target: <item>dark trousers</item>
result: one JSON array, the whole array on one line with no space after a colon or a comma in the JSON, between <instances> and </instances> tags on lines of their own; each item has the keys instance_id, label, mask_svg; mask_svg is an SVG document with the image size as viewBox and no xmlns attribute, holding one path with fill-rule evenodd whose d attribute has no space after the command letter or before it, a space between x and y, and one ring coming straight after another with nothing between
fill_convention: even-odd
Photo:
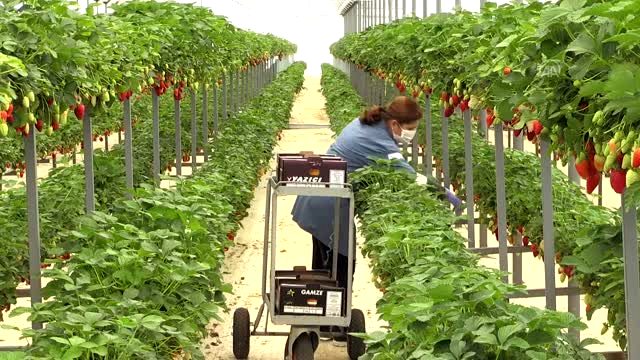
<instances>
[{"instance_id":1,"label":"dark trousers","mask_svg":"<svg viewBox=\"0 0 640 360\"><path fill-rule=\"evenodd\" d=\"M315 270L332 270L333 266L333 254L331 249L316 238L312 236L313 246L312 268ZM351 291L348 287L348 257L338 253L337 276L336 276L339 287L345 288L345 292ZM355 259L353 259L353 265L351 274L352 278L355 271Z\"/></svg>"}]
</instances>

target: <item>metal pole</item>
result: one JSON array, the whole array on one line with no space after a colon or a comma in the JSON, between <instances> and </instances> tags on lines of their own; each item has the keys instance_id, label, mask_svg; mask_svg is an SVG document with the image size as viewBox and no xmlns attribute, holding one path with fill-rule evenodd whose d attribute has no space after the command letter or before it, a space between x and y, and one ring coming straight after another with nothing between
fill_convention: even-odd
<instances>
[{"instance_id":1,"label":"metal pole","mask_svg":"<svg viewBox=\"0 0 640 360\"><path fill-rule=\"evenodd\" d=\"M438 14L442 12L442 7L441 0L436 0L436 13L438 13Z\"/></svg>"},{"instance_id":2,"label":"metal pole","mask_svg":"<svg viewBox=\"0 0 640 360\"><path fill-rule=\"evenodd\" d=\"M448 132L448 119L444 115L444 108L441 109L442 131L442 157L443 175L444 187L449 190L451 184L449 174L449 155Z\"/></svg>"},{"instance_id":3,"label":"metal pole","mask_svg":"<svg viewBox=\"0 0 640 360\"><path fill-rule=\"evenodd\" d=\"M234 78L234 73L232 70L229 74L229 82L228 99L229 103L228 108L232 114L235 112L235 107Z\"/></svg>"},{"instance_id":4,"label":"metal pole","mask_svg":"<svg viewBox=\"0 0 640 360\"><path fill-rule=\"evenodd\" d=\"M457 10L461 8L461 0L455 0L455 6L456 10Z\"/></svg>"},{"instance_id":5,"label":"metal pole","mask_svg":"<svg viewBox=\"0 0 640 360\"><path fill-rule=\"evenodd\" d=\"M131 102L129 98L124 101L124 136L125 160L125 164L126 186L129 191L133 191L134 186L133 169L133 150L132 139L133 135L132 131L131 114ZM128 193L127 197L132 200L133 194L132 193Z\"/></svg>"},{"instance_id":6,"label":"metal pole","mask_svg":"<svg viewBox=\"0 0 640 360\"><path fill-rule=\"evenodd\" d=\"M407 11L406 12L407 8L407 2L406 0L402 0L402 16L403 18L406 17Z\"/></svg>"},{"instance_id":7,"label":"metal pole","mask_svg":"<svg viewBox=\"0 0 640 360\"><path fill-rule=\"evenodd\" d=\"M36 130L32 125L29 134L24 141L26 170L26 184L28 230L29 252L29 271L31 304L33 305L42 302L41 291L41 241L40 237L39 204L37 182L37 163ZM33 322L31 328L35 330L42 329L42 324Z\"/></svg>"},{"instance_id":8,"label":"metal pole","mask_svg":"<svg viewBox=\"0 0 640 360\"><path fill-rule=\"evenodd\" d=\"M416 0L412 0L412 16L415 17L416 15L416 9L417 7Z\"/></svg>"},{"instance_id":9,"label":"metal pole","mask_svg":"<svg viewBox=\"0 0 640 360\"><path fill-rule=\"evenodd\" d=\"M226 122L228 118L228 113L227 104L228 100L227 81L226 72L222 73L223 81L222 87L223 93L223 103L222 105L223 109L222 113L223 117L222 118L223 122Z\"/></svg>"},{"instance_id":10,"label":"metal pole","mask_svg":"<svg viewBox=\"0 0 640 360\"><path fill-rule=\"evenodd\" d=\"M398 0L394 0L395 20L399 19L399 5Z\"/></svg>"},{"instance_id":11,"label":"metal pole","mask_svg":"<svg viewBox=\"0 0 640 360\"><path fill-rule=\"evenodd\" d=\"M175 130L175 146L176 156L175 161L176 175L178 176L182 175L182 155L181 132L182 134L181 127L181 111L180 100L174 100L174 108Z\"/></svg>"},{"instance_id":12,"label":"metal pole","mask_svg":"<svg viewBox=\"0 0 640 360\"><path fill-rule=\"evenodd\" d=\"M191 162L192 174L196 172L197 166L197 146L198 138L197 133L196 98L196 93L193 89L191 92ZM202 86L203 96L203 106L202 110L203 122L206 123L207 121L207 91L204 83Z\"/></svg>"},{"instance_id":13,"label":"metal pole","mask_svg":"<svg viewBox=\"0 0 640 360\"><path fill-rule=\"evenodd\" d=\"M468 236L469 248L475 248L475 224L474 201L474 192L473 171L472 126L472 117L470 109L463 111L465 138L465 189L467 206L468 226Z\"/></svg>"},{"instance_id":14,"label":"metal pole","mask_svg":"<svg viewBox=\"0 0 640 360\"><path fill-rule=\"evenodd\" d=\"M393 11L392 0L388 0L388 22L392 22L393 20Z\"/></svg>"},{"instance_id":15,"label":"metal pole","mask_svg":"<svg viewBox=\"0 0 640 360\"><path fill-rule=\"evenodd\" d=\"M209 143L209 134L208 111L208 94L205 87L205 89L203 92L203 115L202 132L204 160L205 164L209 159L209 151L208 147ZM214 126L214 137L217 133L218 109L218 97L217 82L214 82L213 87L213 104Z\"/></svg>"},{"instance_id":16,"label":"metal pole","mask_svg":"<svg viewBox=\"0 0 640 360\"><path fill-rule=\"evenodd\" d=\"M568 311L580 318L580 295L568 295ZM568 166L568 171L569 179L572 183L580 184L580 178L575 168L575 160L571 157L569 157ZM579 341L580 337L580 332L575 329L569 329L569 334ZM578 284L574 277L569 280L568 288L578 288Z\"/></svg>"},{"instance_id":17,"label":"metal pole","mask_svg":"<svg viewBox=\"0 0 640 360\"><path fill-rule=\"evenodd\" d=\"M426 18L428 16L427 1L428 0L423 0L423 18Z\"/></svg>"},{"instance_id":18,"label":"metal pole","mask_svg":"<svg viewBox=\"0 0 640 360\"><path fill-rule=\"evenodd\" d=\"M154 179L158 184L160 180L160 153L159 130L159 98L155 91L152 91L152 97L153 119L153 165Z\"/></svg>"},{"instance_id":19,"label":"metal pole","mask_svg":"<svg viewBox=\"0 0 640 360\"><path fill-rule=\"evenodd\" d=\"M545 272L545 287L546 307L551 310L556 310L555 259L555 242L553 218L553 202L551 156L549 150L549 143L542 139L541 146L542 182L542 197L543 225L543 231L544 247L543 245Z\"/></svg>"},{"instance_id":20,"label":"metal pole","mask_svg":"<svg viewBox=\"0 0 640 360\"><path fill-rule=\"evenodd\" d=\"M84 153L85 192L85 201L86 213L91 215L95 210L95 201L94 178L93 155L93 139L91 119L91 108L87 107L84 115L83 122Z\"/></svg>"},{"instance_id":21,"label":"metal pole","mask_svg":"<svg viewBox=\"0 0 640 360\"><path fill-rule=\"evenodd\" d=\"M638 341L640 334L640 286L638 248L636 224L637 224L637 207L627 208L623 194L622 198L623 220L623 247L624 269L625 296L626 318L626 325L627 347L628 359L636 359L640 358L640 341Z\"/></svg>"},{"instance_id":22,"label":"metal pole","mask_svg":"<svg viewBox=\"0 0 640 360\"><path fill-rule=\"evenodd\" d=\"M500 270L506 274L508 270L508 254L506 234L506 206L505 173L504 153L503 134L503 125L501 123L495 125L495 142L496 184L497 210L499 250L499 256ZM503 275L502 280L506 283L508 283L508 275Z\"/></svg>"}]
</instances>

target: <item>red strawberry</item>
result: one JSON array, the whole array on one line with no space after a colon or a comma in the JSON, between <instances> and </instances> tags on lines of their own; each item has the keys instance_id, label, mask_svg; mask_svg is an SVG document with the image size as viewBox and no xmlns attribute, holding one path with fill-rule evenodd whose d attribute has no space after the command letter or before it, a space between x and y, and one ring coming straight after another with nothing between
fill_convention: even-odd
<instances>
[{"instance_id":1,"label":"red strawberry","mask_svg":"<svg viewBox=\"0 0 640 360\"><path fill-rule=\"evenodd\" d=\"M415 89L412 93L412 95L414 98L418 98L420 94L420 92L419 91L415 91Z\"/></svg>"},{"instance_id":2,"label":"red strawberry","mask_svg":"<svg viewBox=\"0 0 640 360\"><path fill-rule=\"evenodd\" d=\"M520 224L517 228L517 230L520 234L524 234L524 227L521 225Z\"/></svg>"},{"instance_id":3,"label":"red strawberry","mask_svg":"<svg viewBox=\"0 0 640 360\"><path fill-rule=\"evenodd\" d=\"M531 131L527 131L526 134L527 134L527 138L529 141L533 141L535 138L535 133Z\"/></svg>"},{"instance_id":4,"label":"red strawberry","mask_svg":"<svg viewBox=\"0 0 640 360\"><path fill-rule=\"evenodd\" d=\"M632 160L632 166L635 168L639 168L640 166L640 147L639 147L634 150Z\"/></svg>"},{"instance_id":5,"label":"red strawberry","mask_svg":"<svg viewBox=\"0 0 640 360\"><path fill-rule=\"evenodd\" d=\"M448 93L443 91L441 94L441 95L440 99L444 101L444 102L448 102L449 101L449 97Z\"/></svg>"},{"instance_id":6,"label":"red strawberry","mask_svg":"<svg viewBox=\"0 0 640 360\"><path fill-rule=\"evenodd\" d=\"M536 119L531 121L527 123L528 133L532 133L536 136L540 134L541 133L543 129L543 125L540 121Z\"/></svg>"},{"instance_id":7,"label":"red strawberry","mask_svg":"<svg viewBox=\"0 0 640 360\"><path fill-rule=\"evenodd\" d=\"M491 113L487 113L486 121L488 129L490 127L491 127L495 119L495 116Z\"/></svg>"},{"instance_id":8,"label":"red strawberry","mask_svg":"<svg viewBox=\"0 0 640 360\"><path fill-rule=\"evenodd\" d=\"M515 129L514 131L514 135L515 137L519 137L521 135L522 129Z\"/></svg>"},{"instance_id":9,"label":"red strawberry","mask_svg":"<svg viewBox=\"0 0 640 360\"><path fill-rule=\"evenodd\" d=\"M14 105L12 104L10 104L8 108L7 113L10 115L12 115L14 110Z\"/></svg>"},{"instance_id":10,"label":"red strawberry","mask_svg":"<svg viewBox=\"0 0 640 360\"><path fill-rule=\"evenodd\" d=\"M533 243L529 245L534 257L537 257L539 254L539 250L537 244Z\"/></svg>"},{"instance_id":11,"label":"red strawberry","mask_svg":"<svg viewBox=\"0 0 640 360\"><path fill-rule=\"evenodd\" d=\"M235 237L235 234L233 232L229 232L227 235L227 239L231 241L234 241Z\"/></svg>"},{"instance_id":12,"label":"red strawberry","mask_svg":"<svg viewBox=\"0 0 640 360\"><path fill-rule=\"evenodd\" d=\"M465 112L463 111L469 110L469 101L467 100L465 100L461 102L460 107L461 111Z\"/></svg>"},{"instance_id":13,"label":"red strawberry","mask_svg":"<svg viewBox=\"0 0 640 360\"><path fill-rule=\"evenodd\" d=\"M81 104L76 105L74 109L74 113L78 120L82 120L84 116L85 112L85 105L81 103Z\"/></svg>"},{"instance_id":14,"label":"red strawberry","mask_svg":"<svg viewBox=\"0 0 640 360\"><path fill-rule=\"evenodd\" d=\"M584 153L581 153L577 160L575 164L575 167L579 175L582 179L587 179L589 176L590 171L589 166L590 165Z\"/></svg>"},{"instance_id":15,"label":"red strawberry","mask_svg":"<svg viewBox=\"0 0 640 360\"><path fill-rule=\"evenodd\" d=\"M60 127L60 126L59 122L53 121L52 123L52 127L54 131L58 131Z\"/></svg>"},{"instance_id":16,"label":"red strawberry","mask_svg":"<svg viewBox=\"0 0 640 360\"><path fill-rule=\"evenodd\" d=\"M595 173L589 176L587 180L587 193L590 194L597 188L600 182L600 180L601 176L599 172L595 172Z\"/></svg>"},{"instance_id":17,"label":"red strawberry","mask_svg":"<svg viewBox=\"0 0 640 360\"><path fill-rule=\"evenodd\" d=\"M506 77L507 76L511 74L512 70L510 67L506 66L505 68L504 66L503 73Z\"/></svg>"},{"instance_id":18,"label":"red strawberry","mask_svg":"<svg viewBox=\"0 0 640 360\"><path fill-rule=\"evenodd\" d=\"M452 116L455 110L455 108L451 106L445 109L444 114L445 117L448 118Z\"/></svg>"},{"instance_id":19,"label":"red strawberry","mask_svg":"<svg viewBox=\"0 0 640 360\"><path fill-rule=\"evenodd\" d=\"M38 119L35 126L38 131L38 132L42 132L43 127L44 123L43 120L39 119Z\"/></svg>"},{"instance_id":20,"label":"red strawberry","mask_svg":"<svg viewBox=\"0 0 640 360\"><path fill-rule=\"evenodd\" d=\"M6 121L9 115L7 111L0 111L0 120L4 121L2 122Z\"/></svg>"},{"instance_id":21,"label":"red strawberry","mask_svg":"<svg viewBox=\"0 0 640 360\"><path fill-rule=\"evenodd\" d=\"M590 104L586 101L581 101L578 106L579 111L583 112L587 110L589 105Z\"/></svg>"},{"instance_id":22,"label":"red strawberry","mask_svg":"<svg viewBox=\"0 0 640 360\"><path fill-rule=\"evenodd\" d=\"M456 107L460 104L460 100L459 96L455 95L453 95L451 99L452 99L453 103L452 105L455 107Z\"/></svg>"},{"instance_id":23,"label":"red strawberry","mask_svg":"<svg viewBox=\"0 0 640 360\"><path fill-rule=\"evenodd\" d=\"M524 236L522 239L523 246L529 246L529 238L528 236Z\"/></svg>"},{"instance_id":24,"label":"red strawberry","mask_svg":"<svg viewBox=\"0 0 640 360\"><path fill-rule=\"evenodd\" d=\"M610 183L612 187L616 193L621 194L623 193L626 186L626 170L620 169L613 169L611 170L610 179Z\"/></svg>"}]
</instances>

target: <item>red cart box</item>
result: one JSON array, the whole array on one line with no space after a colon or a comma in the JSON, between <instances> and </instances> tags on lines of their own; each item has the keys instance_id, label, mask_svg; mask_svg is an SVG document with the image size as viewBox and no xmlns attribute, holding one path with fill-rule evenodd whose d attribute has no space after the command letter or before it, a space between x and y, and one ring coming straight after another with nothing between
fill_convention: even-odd
<instances>
[{"instance_id":1,"label":"red cart box","mask_svg":"<svg viewBox=\"0 0 640 360\"><path fill-rule=\"evenodd\" d=\"M327 187L328 185L317 184L322 183L342 184L346 183L347 163L339 157L332 155L318 155L306 152L295 154L278 154L277 163L278 163L277 174L277 182L288 182L285 186L316 187ZM330 187L339 187L339 185L333 185Z\"/></svg>"}]
</instances>

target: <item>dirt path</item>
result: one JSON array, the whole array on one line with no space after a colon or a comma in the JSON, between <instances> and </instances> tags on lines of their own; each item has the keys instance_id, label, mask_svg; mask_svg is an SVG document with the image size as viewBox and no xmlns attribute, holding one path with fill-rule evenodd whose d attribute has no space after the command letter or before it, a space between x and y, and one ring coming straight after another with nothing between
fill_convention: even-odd
<instances>
[{"instance_id":1,"label":"dirt path","mask_svg":"<svg viewBox=\"0 0 640 360\"><path fill-rule=\"evenodd\" d=\"M229 251L226 262L225 279L234 286L234 294L228 297L229 314L224 314L222 321L211 326L210 336L204 343L207 359L234 359L232 351L231 321L233 311L238 307L247 307L253 320L261 303L262 259L262 251L266 189L266 176L256 190L254 199L247 218L242 223L243 227L236 236L236 246ZM283 269L291 268L295 265L305 265L310 268L311 256L311 236L303 231L291 220L290 211L295 197L285 197L278 201L278 249L277 260L278 268ZM328 124L328 119L324 109L324 99L320 91L319 78L307 77L305 81L305 87L297 98L292 113L291 124ZM367 317L367 330L372 332L385 324L377 320L374 306L380 295L371 282L370 271L358 248L353 300L355 307L362 309ZM297 129L285 130L275 152L295 152L307 150L323 154L332 142L332 132L327 128L319 129ZM282 359L285 342L285 337L254 337L251 342L250 359ZM322 342L316 353L316 359L348 359L345 348L335 348L331 342ZM288 327L279 327L269 324L269 330L288 330ZM264 315L260 329L264 329ZM272 170L275 165L272 159Z\"/></svg>"}]
</instances>

